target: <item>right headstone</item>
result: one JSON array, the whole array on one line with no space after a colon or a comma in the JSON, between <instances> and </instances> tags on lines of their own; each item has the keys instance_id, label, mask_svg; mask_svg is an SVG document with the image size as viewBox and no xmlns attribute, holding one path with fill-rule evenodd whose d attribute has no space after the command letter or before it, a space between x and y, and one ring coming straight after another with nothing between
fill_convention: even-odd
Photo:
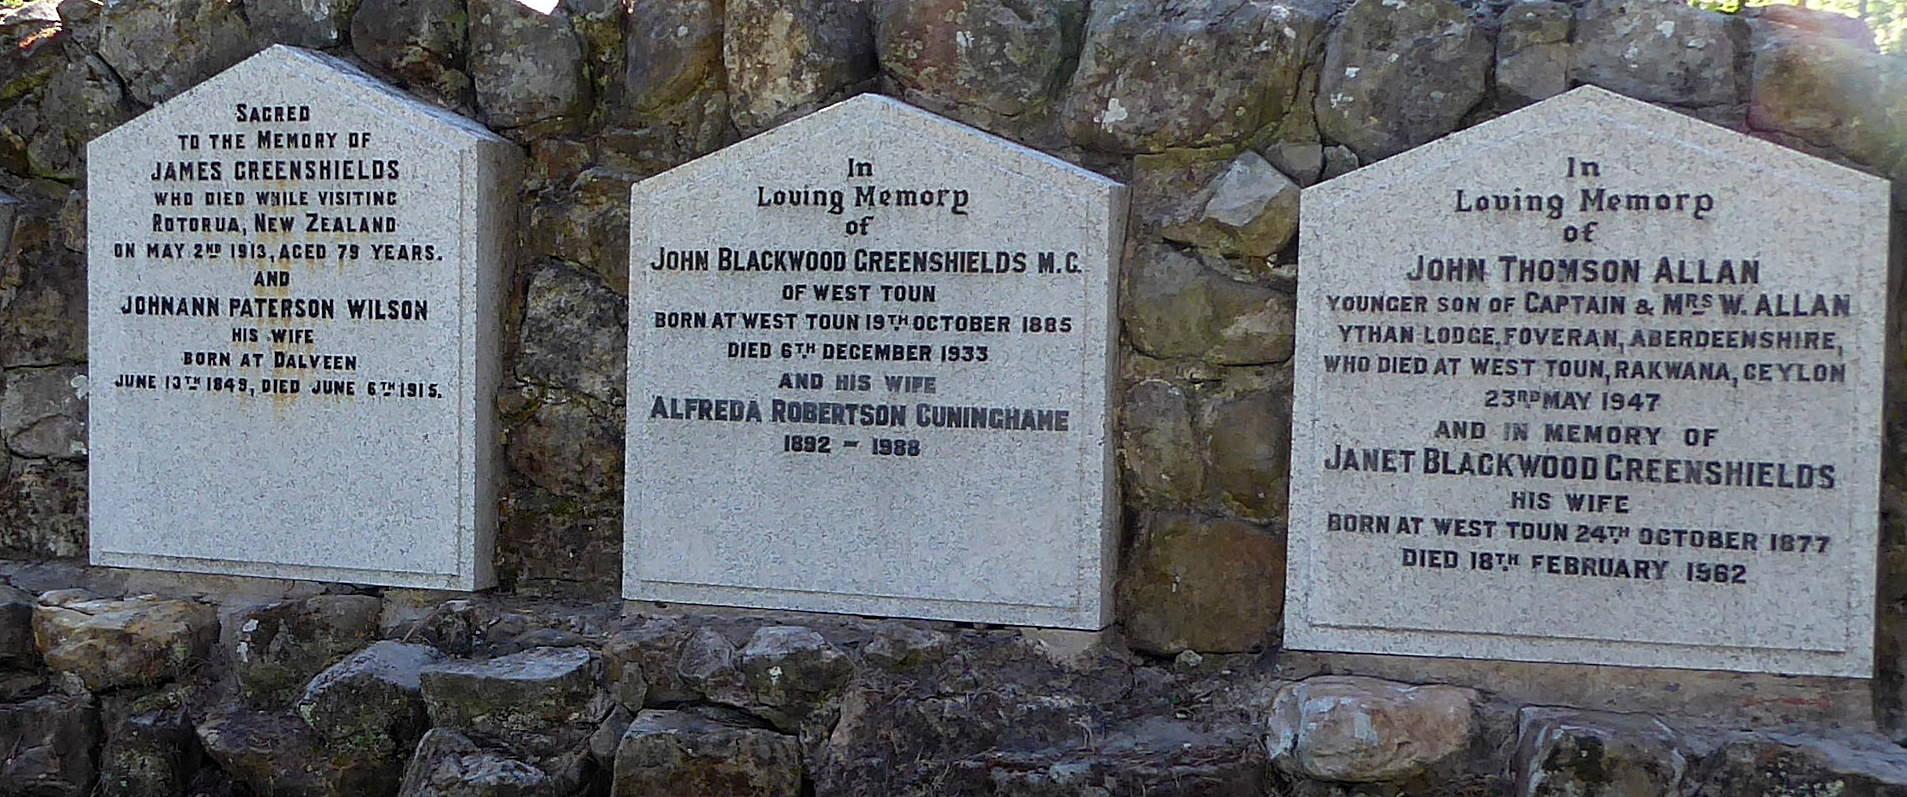
<instances>
[{"instance_id":1,"label":"right headstone","mask_svg":"<svg viewBox=\"0 0 1907 797\"><path fill-rule=\"evenodd\" d=\"M1306 190L1301 246L1287 647L1302 649L1870 677L1871 673L1885 313L1888 190L1885 181L1593 87L1584 87Z\"/></svg>"}]
</instances>

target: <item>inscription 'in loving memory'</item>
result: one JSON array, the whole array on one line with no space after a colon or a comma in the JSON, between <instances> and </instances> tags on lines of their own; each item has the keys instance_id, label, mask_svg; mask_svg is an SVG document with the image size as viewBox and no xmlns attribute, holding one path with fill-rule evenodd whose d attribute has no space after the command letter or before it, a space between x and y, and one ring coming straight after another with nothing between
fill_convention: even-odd
<instances>
[{"instance_id":1,"label":"inscription 'in loving memory'","mask_svg":"<svg viewBox=\"0 0 1907 797\"><path fill-rule=\"evenodd\" d=\"M1108 330L1110 184L1067 165L977 134L886 98L865 94L635 187L629 396L648 411L631 414L631 478L630 530L627 596L827 610L874 610L915 616L1030 620L1081 627L1103 626L1097 588L1055 581L1101 578L1076 555L1101 544L1100 500L1075 517L1032 511L1013 485L1042 484L1041 505L1067 504L1099 489L1097 479L1082 479L1084 443L1104 434L1104 379L1080 381L1081 368L1104 365ZM747 509L715 514L710 510L762 478L807 484L798 498L777 504L772 522ZM749 542L712 557L696 554L708 533ZM696 216L694 230L657 222L653 207ZM937 484L931 493L896 489L924 478ZM1029 212L1035 199L1051 204L1052 219ZM994 585L962 575L977 569L999 576ZM945 501L952 495L997 497L978 504Z\"/></svg>"}]
</instances>

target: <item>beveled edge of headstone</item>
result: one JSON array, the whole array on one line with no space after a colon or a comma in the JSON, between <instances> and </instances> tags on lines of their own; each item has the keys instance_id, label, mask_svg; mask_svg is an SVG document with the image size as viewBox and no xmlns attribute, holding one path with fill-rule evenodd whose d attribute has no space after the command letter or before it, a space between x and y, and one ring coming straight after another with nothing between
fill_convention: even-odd
<instances>
[{"instance_id":1,"label":"beveled edge of headstone","mask_svg":"<svg viewBox=\"0 0 1907 797\"><path fill-rule=\"evenodd\" d=\"M1113 388L1118 378L1120 353L1118 305L1129 213L1130 189L1125 183L1021 144L879 93L859 94L631 184L630 190L629 251L638 251L651 196L708 178L728 160L764 158L803 139L814 128L857 113L879 114L878 122L914 131L938 146L964 146L974 158L1048 184L1050 190L1084 199L1106 211L1107 290L1103 310L1107 342L1104 366L1107 382L1099 404L1102 418L1094 442L1081 444L1081 449L1096 449L1102 475L1094 489L1101 502L1097 548L1098 583L1084 576L1095 557L1085 549L1079 557L1075 604L1062 608L938 601L996 608L969 621L1097 631L1114 624L1121 512L1116 438L1118 413ZM632 576L637 501L625 494L621 595L627 601L698 602L642 594ZM897 607L922 600L863 596L836 612L901 617L916 616ZM623 474L626 489L639 466L635 457L626 457ZM697 605L733 606L713 597ZM637 294L632 290L627 298L632 307ZM634 336L624 349L633 354ZM634 380L633 367L625 380Z\"/></svg>"},{"instance_id":2,"label":"beveled edge of headstone","mask_svg":"<svg viewBox=\"0 0 1907 797\"><path fill-rule=\"evenodd\" d=\"M1304 189L1303 198L1308 203L1335 203L1351 200L1363 194L1385 190L1393 183L1420 169L1461 161L1473 161L1490 148L1535 133L1534 128L1558 126L1574 117L1621 125L1685 148L1702 150L1709 157L1737 162L1756 172L1778 172L1791 179L1817 185L1821 190L1846 194L1846 201L1887 202L1888 180L1839 163L1799 151L1587 83L1572 90L1443 137ZM1862 196L1863 192L1880 192L1874 196Z\"/></svg>"},{"instance_id":3,"label":"beveled edge of headstone","mask_svg":"<svg viewBox=\"0 0 1907 797\"><path fill-rule=\"evenodd\" d=\"M101 551L88 541L88 561L94 565L222 575L377 584L385 586L476 591L496 586L494 543L498 530L497 504L505 458L494 403L501 381L501 337L514 238L511 212L494 212L510 195L491 196L469 189L487 174L506 189L515 189L525 158L520 147L477 121L412 96L343 59L292 45L274 44L87 142L88 183L93 186L92 164L99 162L98 150L158 124L170 111L204 101L204 96L263 70L278 70L286 78L302 78L348 102L361 104L386 117L383 123L404 128L406 135L441 142L460 163L458 192L462 210L472 217L454 241L468 249L471 263L495 262L496 269L462 267L455 272L466 299L484 304L461 314L457 374L471 383L458 434L474 438L459 462L458 491L464 495L458 521L469 520L468 534L460 527L452 572L378 571L253 560L209 560L150 553ZM494 320L486 323L477 313L488 312ZM93 361L90 330L88 363ZM495 355L485 359L478 347ZM94 245L89 234L88 256Z\"/></svg>"}]
</instances>

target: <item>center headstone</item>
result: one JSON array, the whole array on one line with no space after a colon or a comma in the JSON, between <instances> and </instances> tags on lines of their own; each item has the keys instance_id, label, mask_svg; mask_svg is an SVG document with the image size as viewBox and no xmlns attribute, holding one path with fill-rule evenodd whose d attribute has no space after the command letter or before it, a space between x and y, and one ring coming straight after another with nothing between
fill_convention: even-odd
<instances>
[{"instance_id":1,"label":"center headstone","mask_svg":"<svg viewBox=\"0 0 1907 797\"><path fill-rule=\"evenodd\" d=\"M1889 190L1885 181L1588 86L1311 188L1305 193L1296 374L1287 647L1307 649L1866 677L1872 672Z\"/></svg>"},{"instance_id":2,"label":"center headstone","mask_svg":"<svg viewBox=\"0 0 1907 797\"><path fill-rule=\"evenodd\" d=\"M864 94L635 185L632 207L625 597L699 603L1088 628L1106 625L1116 503L1112 498L1107 404L1116 260L1125 216L1125 189L1104 177L884 97Z\"/></svg>"},{"instance_id":3,"label":"center headstone","mask_svg":"<svg viewBox=\"0 0 1907 797\"><path fill-rule=\"evenodd\" d=\"M88 165L91 557L96 564L471 590L489 585L496 500L498 333L518 150L476 123L414 100L337 59L281 45L252 57L90 143Z\"/></svg>"}]
</instances>

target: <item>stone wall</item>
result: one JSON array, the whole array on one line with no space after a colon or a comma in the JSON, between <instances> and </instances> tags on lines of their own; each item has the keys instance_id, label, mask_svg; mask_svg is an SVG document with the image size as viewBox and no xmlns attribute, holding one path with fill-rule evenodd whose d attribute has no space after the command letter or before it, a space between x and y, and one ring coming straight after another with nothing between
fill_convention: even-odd
<instances>
[{"instance_id":1,"label":"stone wall","mask_svg":"<svg viewBox=\"0 0 1907 797\"><path fill-rule=\"evenodd\" d=\"M682 762L677 742L614 743L617 715L682 708L647 735L717 737L733 760L769 770L796 761L795 781L821 793L1123 793L1482 794L1541 781L1529 769L1620 753L1638 776L1713 794L1749 794L1773 771L1868 780L1865 793L1907 794L1898 749L1878 753L1854 743L1668 728L1655 718L1555 715L1488 691L1295 678L1359 665L1297 665L1275 649L1282 606L1298 189L1587 82L1894 179L1896 269L1907 260L1907 70L1837 19L1782 6L1732 17L1662 0L1468 2L1429 0L566 0L549 16L503 0L38 0L0 12L0 188L21 199L0 283L0 555L19 559L0 575L31 594L81 585L106 598L142 591L121 576L34 562L86 554L84 146L91 138L274 42L317 48L357 62L420 97L481 120L530 154L517 220L520 237L505 357L513 380L496 405L507 431L508 488L496 557L504 594L465 602L437 598L405 627L402 591L278 585L274 614L254 628L248 581L166 582L165 622L180 634L147 651L138 640L96 643L138 673L94 682L53 630L30 655L0 627L0 664L28 674L1 695L0 750L92 744L79 779L139 763L143 744L265 795L394 783L413 747L445 771L542 772L553 790L605 785L621 754ZM614 620L620 548L629 184L854 93L877 90L1108 174L1135 189L1121 298L1120 459L1126 516L1117 634L1079 659L1058 655L1040 634L805 618L814 631L758 631L774 622L734 619ZM442 657L580 647L587 655L539 652L522 666L550 676L521 710L557 712L490 729L430 690L489 677L480 661L429 679L361 677L429 704L403 717L324 721L281 711L312 693L305 682L345 656L370 673L417 670ZM1823 713L1907 735L1907 430L1894 378L1883 484L1879 664L1872 705ZM303 785L273 784L270 737L289 734L334 764L361 742L383 751ZM1330 729L1365 720L1403 736L1390 761L1350 761ZM120 611L61 594L9 598L8 611L56 623ZM795 696L750 674L792 657L817 678ZM1368 717L1295 718L1344 690ZM303 658L268 675L243 674L261 644ZM610 735L576 759L582 724ZM1845 702L1823 686L1778 700ZM246 641L258 626L289 628L272 641ZM433 646L364 649L375 638ZM1405 662L1391 677L1427 681ZM640 659L646 678L617 676Z\"/></svg>"},{"instance_id":2,"label":"stone wall","mask_svg":"<svg viewBox=\"0 0 1907 797\"><path fill-rule=\"evenodd\" d=\"M1010 797L1748 797L1752 795L1907 797L1907 751L1882 735L1830 723L1782 724L1783 704L1833 703L1838 694L1807 688L1770 689L1736 707L1736 720L1536 704L1509 691L1425 682L1428 667L1401 680L1336 674L1258 654L1182 653L1170 660L1136 654L1110 635L788 613L646 608L625 615L616 602L560 601L504 593L464 596L408 590L87 568L70 562L0 562L0 794L36 797L585 797L942 797L947 794ZM1699 683L1638 683L1614 669L1580 680L1591 705L1627 690L1698 694Z\"/></svg>"}]
</instances>

